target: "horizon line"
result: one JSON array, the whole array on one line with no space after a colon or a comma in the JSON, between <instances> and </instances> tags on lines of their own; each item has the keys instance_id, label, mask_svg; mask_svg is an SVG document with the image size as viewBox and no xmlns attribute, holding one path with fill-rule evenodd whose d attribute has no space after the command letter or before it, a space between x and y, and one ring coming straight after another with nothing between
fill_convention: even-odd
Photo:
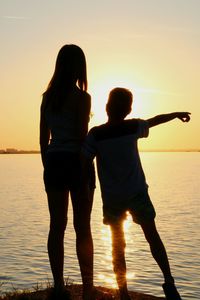
<instances>
[{"instance_id":1,"label":"horizon line","mask_svg":"<svg viewBox=\"0 0 200 300\"><path fill-rule=\"evenodd\" d=\"M139 149L139 152L200 152L200 149L196 148L188 148L182 149L184 148L178 149L141 149L143 148ZM20 149L20 150L13 148L7 148L5 149L0 149L0 154L29 154L27 153L34 154L39 154L42 152L39 150L26 150Z\"/></svg>"}]
</instances>

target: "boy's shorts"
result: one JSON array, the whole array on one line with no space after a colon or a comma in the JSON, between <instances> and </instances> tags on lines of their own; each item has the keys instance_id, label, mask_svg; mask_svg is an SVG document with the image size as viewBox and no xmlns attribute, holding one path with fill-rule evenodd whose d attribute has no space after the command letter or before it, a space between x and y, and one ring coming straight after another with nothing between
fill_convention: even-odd
<instances>
[{"instance_id":1,"label":"boy's shorts","mask_svg":"<svg viewBox=\"0 0 200 300\"><path fill-rule=\"evenodd\" d=\"M103 223L107 225L111 225L114 223L125 220L127 216L127 212L131 213L132 218L135 223L140 224L147 223L154 220L156 215L156 213L153 205L150 199L148 192L148 190L144 190L146 191L140 193L127 201L123 202L117 205L109 206L104 204L103 207Z\"/></svg>"},{"instance_id":2,"label":"boy's shorts","mask_svg":"<svg viewBox=\"0 0 200 300\"><path fill-rule=\"evenodd\" d=\"M45 166L44 171L44 182L46 191L55 190L76 190L80 188L81 184L81 179L82 173L81 166L80 155L76 153L64 152L49 152L46 156ZM95 175L94 166L91 165L91 168L89 176L89 185L91 189L95 189Z\"/></svg>"}]
</instances>

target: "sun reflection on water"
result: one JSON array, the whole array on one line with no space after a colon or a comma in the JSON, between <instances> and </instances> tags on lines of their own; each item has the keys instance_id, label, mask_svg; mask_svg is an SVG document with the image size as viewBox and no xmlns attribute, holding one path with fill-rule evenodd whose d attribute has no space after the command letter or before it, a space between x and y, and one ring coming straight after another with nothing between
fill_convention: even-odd
<instances>
[{"instance_id":1,"label":"sun reflection on water","mask_svg":"<svg viewBox=\"0 0 200 300\"><path fill-rule=\"evenodd\" d=\"M110 227L108 226L104 226L106 227L102 227L101 231L102 235L102 239L107 241L111 241L111 234Z\"/></svg>"},{"instance_id":2,"label":"sun reflection on water","mask_svg":"<svg viewBox=\"0 0 200 300\"><path fill-rule=\"evenodd\" d=\"M126 277L126 278L130 280L135 278L136 276L137 275L133 272L127 272Z\"/></svg>"},{"instance_id":3,"label":"sun reflection on water","mask_svg":"<svg viewBox=\"0 0 200 300\"><path fill-rule=\"evenodd\" d=\"M105 282L105 284L113 288L117 288L116 280L115 277L114 273L112 274L100 274L98 275L98 279L99 279L104 282Z\"/></svg>"}]
</instances>

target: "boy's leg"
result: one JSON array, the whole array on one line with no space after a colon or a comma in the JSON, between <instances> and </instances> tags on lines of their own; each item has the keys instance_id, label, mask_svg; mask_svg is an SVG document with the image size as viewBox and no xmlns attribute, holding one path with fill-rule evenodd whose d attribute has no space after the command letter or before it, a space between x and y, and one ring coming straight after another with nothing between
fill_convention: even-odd
<instances>
[{"instance_id":1,"label":"boy's leg","mask_svg":"<svg viewBox=\"0 0 200 300\"><path fill-rule=\"evenodd\" d=\"M181 300L181 298L177 290L176 289L174 282L174 278L172 276L169 263L168 257L163 243L156 228L155 222L154 220L147 223L145 223L141 224L144 234L150 246L151 251L152 255L156 261L162 272L164 277L165 282L163 285L163 289L165 293L166 297L166 299L175 300Z\"/></svg>"},{"instance_id":2,"label":"boy's leg","mask_svg":"<svg viewBox=\"0 0 200 300\"><path fill-rule=\"evenodd\" d=\"M165 282L174 282L174 280L172 276L168 259L167 255L166 250L162 241L156 228L155 222L154 220L147 223L145 223L141 224L144 234L146 239L149 244L151 252L153 257L156 261L162 272L165 280Z\"/></svg>"},{"instance_id":3,"label":"boy's leg","mask_svg":"<svg viewBox=\"0 0 200 300\"><path fill-rule=\"evenodd\" d=\"M118 222L110 225L112 237L112 249L113 267L119 289L120 295L120 299L130 299L128 293L126 277L126 271L125 250L125 245L126 247L125 241L123 225L123 224L122 220Z\"/></svg>"}]
</instances>

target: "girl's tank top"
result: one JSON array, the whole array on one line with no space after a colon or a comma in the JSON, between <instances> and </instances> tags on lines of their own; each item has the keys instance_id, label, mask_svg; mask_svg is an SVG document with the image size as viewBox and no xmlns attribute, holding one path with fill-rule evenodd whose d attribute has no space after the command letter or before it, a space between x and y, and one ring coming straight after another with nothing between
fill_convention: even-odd
<instances>
[{"instance_id":1,"label":"girl's tank top","mask_svg":"<svg viewBox=\"0 0 200 300\"><path fill-rule=\"evenodd\" d=\"M81 131L80 127L81 125L79 120L80 110L80 105L83 105L83 100L80 96L80 92L78 93L74 92L70 97L69 101L65 103L64 107L63 107L62 111L58 112L54 112L47 106L45 113L45 118L48 126L51 132L51 138L50 143L48 147L48 152L62 151L73 152L79 152L81 147L82 141Z\"/></svg>"}]
</instances>

